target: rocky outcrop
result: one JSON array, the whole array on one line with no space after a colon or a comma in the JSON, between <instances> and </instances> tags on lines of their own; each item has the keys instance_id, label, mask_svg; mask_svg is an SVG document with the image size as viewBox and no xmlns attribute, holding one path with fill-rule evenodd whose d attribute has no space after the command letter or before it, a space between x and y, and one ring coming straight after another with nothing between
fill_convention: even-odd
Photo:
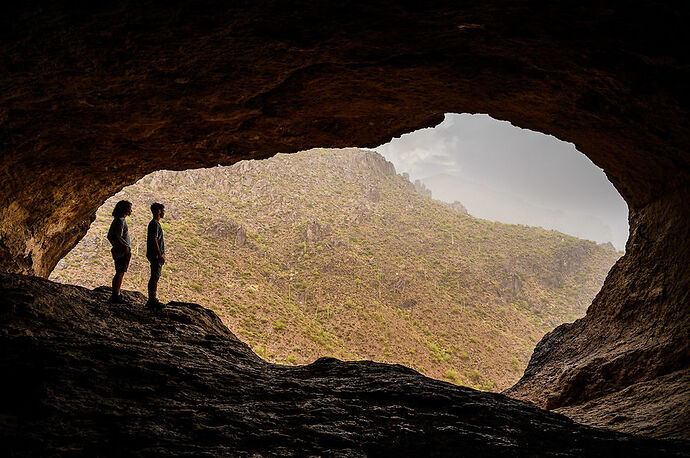
<instances>
[{"instance_id":1,"label":"rocky outcrop","mask_svg":"<svg viewBox=\"0 0 690 458\"><path fill-rule=\"evenodd\" d=\"M238 247L244 247L247 243L247 234L246 230L244 226L239 226L236 231L235 236L235 245Z\"/></svg>"},{"instance_id":2,"label":"rocky outcrop","mask_svg":"<svg viewBox=\"0 0 690 458\"><path fill-rule=\"evenodd\" d=\"M413 184L415 191L421 195L428 198L432 198L432 192L428 189L426 187L424 183L420 180L415 180Z\"/></svg>"},{"instance_id":3,"label":"rocky outcrop","mask_svg":"<svg viewBox=\"0 0 690 458\"><path fill-rule=\"evenodd\" d=\"M318 242L330 235L331 231L330 227L326 225L322 225L317 221L309 221L306 226L304 239L307 246L314 246Z\"/></svg>"},{"instance_id":4,"label":"rocky outcrop","mask_svg":"<svg viewBox=\"0 0 690 458\"><path fill-rule=\"evenodd\" d=\"M690 281L685 264L678 264L678 256L685 260L690 250L690 241L687 237L687 215L683 210L688 194L678 194L671 206L661 202L652 203L642 212L632 212L631 221L632 231L626 249L626 254L611 270L601 291L590 307L585 317L573 323L561 325L543 338L536 348L522 379L505 393L548 409L560 408L565 413L573 412L576 418L611 427L663 437L688 437L689 429L681 427L690 422L687 396L681 403L682 393L687 393L687 387L682 385L690 363L690 342L687 337L690 321L687 306L689 301ZM669 396L668 380L671 373L677 374L670 380L679 380L674 391L681 396ZM662 414L651 423L648 418L651 412ZM644 396L638 396L636 386L644 386ZM618 402L627 395L635 395L629 401ZM668 256L672 249L678 250L674 255Z\"/></svg>"},{"instance_id":5,"label":"rocky outcrop","mask_svg":"<svg viewBox=\"0 0 690 458\"><path fill-rule=\"evenodd\" d=\"M602 243L598 245L601 246L612 251L616 251L616 249L614 245L610 242L605 242L607 243Z\"/></svg>"},{"instance_id":6,"label":"rocky outcrop","mask_svg":"<svg viewBox=\"0 0 690 458\"><path fill-rule=\"evenodd\" d=\"M133 4L112 2L18 2L1 15L0 70L0 271L46 276L86 232L96 209L116 191L155 170L211 166L321 146L378 145L401 133L439 123L446 112L479 112L570 141L604 171L630 205L632 238L586 318L550 333L538 347L523 380L510 394L553 408L578 405L687 368L689 254L687 237L690 164L688 119L687 10L653 0L603 7L571 2L528 2L516 1L411 3L385 2L239 4L212 0L203 3L191 2Z\"/></svg>"},{"instance_id":7,"label":"rocky outcrop","mask_svg":"<svg viewBox=\"0 0 690 458\"><path fill-rule=\"evenodd\" d=\"M686 369L634 384L614 393L595 398L582 404L555 409L554 410L582 423L632 433L665 438L687 438L690 427L690 370Z\"/></svg>"},{"instance_id":8,"label":"rocky outcrop","mask_svg":"<svg viewBox=\"0 0 690 458\"><path fill-rule=\"evenodd\" d=\"M468 212L466 208L462 203L458 201L454 201L454 202L448 204L449 207L452 208L457 211L464 214L468 214Z\"/></svg>"},{"instance_id":9,"label":"rocky outcrop","mask_svg":"<svg viewBox=\"0 0 690 458\"><path fill-rule=\"evenodd\" d=\"M0 404L3 426L0 436L3 450L10 455L52 455L68 453L96 456L177 456L181 455L276 456L455 455L459 453L481 456L611 456L619 452L629 456L688 456L683 444L650 440L579 425L565 417L501 395L476 391L431 379L403 367L365 361L347 362L324 358L302 367L275 366L264 362L225 328L214 313L195 304L171 303L158 314L144 308L145 299L140 293L123 292L132 305L109 305L107 288L93 290L57 284L42 279L16 275L0 276L2 369L7 376Z\"/></svg>"}]
</instances>

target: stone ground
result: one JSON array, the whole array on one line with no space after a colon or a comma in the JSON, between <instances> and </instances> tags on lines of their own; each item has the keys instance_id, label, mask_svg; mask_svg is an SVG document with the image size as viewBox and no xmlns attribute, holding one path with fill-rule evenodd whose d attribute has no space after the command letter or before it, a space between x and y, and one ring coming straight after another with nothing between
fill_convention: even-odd
<instances>
[{"instance_id":1,"label":"stone ground","mask_svg":"<svg viewBox=\"0 0 690 458\"><path fill-rule=\"evenodd\" d=\"M266 364L224 327L215 313L194 304L171 303L159 314L145 310L142 294L125 292L132 305L107 304L109 291L56 284L39 278L4 274L0 278L0 372L11 375L0 399L1 443L7 455L175 456L276 456L304 455L333 456L423 455L440 456L690 456L688 442L655 440L583 426L565 417L498 394L475 391L425 377L405 367L368 362L346 362L323 358L308 366L290 367Z\"/></svg>"}]
</instances>

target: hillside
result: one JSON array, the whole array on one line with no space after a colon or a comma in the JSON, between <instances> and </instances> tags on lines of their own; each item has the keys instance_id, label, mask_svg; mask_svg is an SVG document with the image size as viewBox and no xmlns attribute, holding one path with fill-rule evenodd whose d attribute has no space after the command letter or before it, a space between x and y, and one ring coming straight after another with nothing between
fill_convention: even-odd
<instances>
[{"instance_id":1,"label":"hillside","mask_svg":"<svg viewBox=\"0 0 690 458\"><path fill-rule=\"evenodd\" d=\"M109 284L113 269L106 235L115 201L126 198L135 204L129 224L135 254L122 288L145 292L149 269L144 257L146 224L151 217L147 206L156 199L166 205L165 231L167 258L159 288L161 299L200 303L215 310L227 326L266 360L286 364L305 364L325 355L345 359L366 359L407 365L426 375L477 388L499 391L518 380L537 341L556 325L582 317L619 253L593 243L539 228L482 221L421 194L387 162L373 151L351 150L315 150L210 169L177 172L161 171L150 175L112 197L101 208L85 239L58 265L50 278L91 288Z\"/></svg>"},{"instance_id":2,"label":"hillside","mask_svg":"<svg viewBox=\"0 0 690 458\"><path fill-rule=\"evenodd\" d=\"M472 215L483 219L535 226L563 232L577 237L604 243L612 241L615 246L623 248L628 236L627 219L620 219L612 215L606 221L590 212L550 208L536 204L523 197L492 188L487 185L474 183L460 176L444 174L438 174L421 180L437 199L450 201L455 200L461 201ZM605 199L609 205L612 199L607 196Z\"/></svg>"}]
</instances>

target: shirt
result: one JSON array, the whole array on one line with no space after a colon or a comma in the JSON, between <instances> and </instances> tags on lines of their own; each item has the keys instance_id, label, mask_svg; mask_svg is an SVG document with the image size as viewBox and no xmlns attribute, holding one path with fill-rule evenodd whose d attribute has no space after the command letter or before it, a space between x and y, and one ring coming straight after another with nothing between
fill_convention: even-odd
<instances>
[{"instance_id":1,"label":"shirt","mask_svg":"<svg viewBox=\"0 0 690 458\"><path fill-rule=\"evenodd\" d=\"M149 260L157 260L158 254L155 244L155 240L157 239L161 254L164 258L165 254L165 250L164 237L162 229L160 223L154 220L151 220L148 226L147 233L147 250L146 255Z\"/></svg>"},{"instance_id":2,"label":"shirt","mask_svg":"<svg viewBox=\"0 0 690 458\"><path fill-rule=\"evenodd\" d=\"M107 237L113 247L112 251L114 255L121 256L125 254L128 248L131 248L131 243L127 223L124 217L114 218L110 226Z\"/></svg>"}]
</instances>

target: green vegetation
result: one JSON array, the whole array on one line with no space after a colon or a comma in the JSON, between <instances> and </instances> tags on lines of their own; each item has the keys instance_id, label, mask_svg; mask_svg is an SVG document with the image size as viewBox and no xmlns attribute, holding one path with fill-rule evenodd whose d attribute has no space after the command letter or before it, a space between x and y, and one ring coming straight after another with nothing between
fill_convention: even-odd
<instances>
[{"instance_id":1,"label":"green vegetation","mask_svg":"<svg viewBox=\"0 0 690 458\"><path fill-rule=\"evenodd\" d=\"M519 372L521 369L521 365L517 357L512 357L510 361L511 365L516 372Z\"/></svg>"},{"instance_id":2,"label":"green vegetation","mask_svg":"<svg viewBox=\"0 0 690 458\"><path fill-rule=\"evenodd\" d=\"M452 382L457 382L459 375L458 371L451 369L447 369L444 374L444 378L445 378Z\"/></svg>"},{"instance_id":3,"label":"green vegetation","mask_svg":"<svg viewBox=\"0 0 690 458\"><path fill-rule=\"evenodd\" d=\"M284 330L286 326L284 318L280 318L280 319L276 321L273 327L274 331L282 331Z\"/></svg>"},{"instance_id":4,"label":"green vegetation","mask_svg":"<svg viewBox=\"0 0 690 458\"><path fill-rule=\"evenodd\" d=\"M608 270L621 254L553 231L479 220L419 194L376 153L353 150L316 150L210 169L181 172L157 171L107 200L85 238L58 266L51 279L92 287L108 284L113 274L106 235L114 202L125 198L135 204L129 221L134 257L122 287L145 292L150 269L144 257L146 226L150 218L148 207L155 199L166 204L165 232L167 259L159 287L161 299L194 302L213 308L227 326L262 358L281 364L306 364L326 354L343 359L371 359L410 366L428 376L484 390L502 390L518 380L536 342L556 325L581 317L599 289ZM246 240L237 234L241 226Z\"/></svg>"}]
</instances>

